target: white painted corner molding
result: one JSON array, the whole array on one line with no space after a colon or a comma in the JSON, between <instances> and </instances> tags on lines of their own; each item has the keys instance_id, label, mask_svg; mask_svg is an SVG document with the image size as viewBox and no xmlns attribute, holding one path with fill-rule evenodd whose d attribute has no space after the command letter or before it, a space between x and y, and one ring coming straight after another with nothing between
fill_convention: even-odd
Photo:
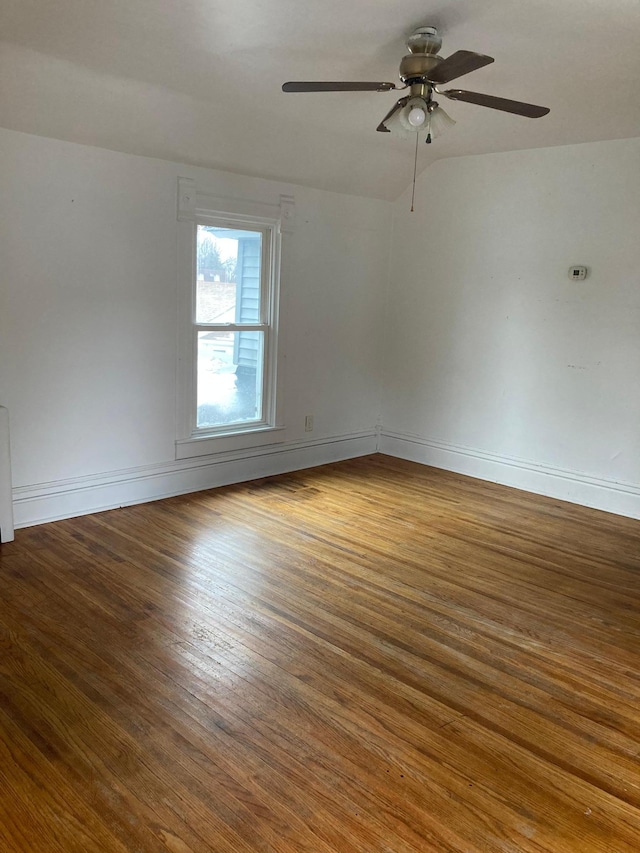
<instances>
[{"instance_id":1,"label":"white painted corner molding","mask_svg":"<svg viewBox=\"0 0 640 853\"><path fill-rule=\"evenodd\" d=\"M294 234L295 228L295 200L293 196L281 194L280 197L280 228L282 233Z\"/></svg>"}]
</instances>

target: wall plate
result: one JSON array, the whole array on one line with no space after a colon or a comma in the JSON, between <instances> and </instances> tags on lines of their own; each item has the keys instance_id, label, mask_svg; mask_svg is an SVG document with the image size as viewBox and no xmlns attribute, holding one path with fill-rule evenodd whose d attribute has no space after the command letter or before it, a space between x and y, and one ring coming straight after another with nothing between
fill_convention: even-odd
<instances>
[{"instance_id":1,"label":"wall plate","mask_svg":"<svg viewBox=\"0 0 640 853\"><path fill-rule=\"evenodd\" d=\"M570 279L576 281L584 280L587 276L587 267L583 266L575 265L569 268L568 274Z\"/></svg>"}]
</instances>

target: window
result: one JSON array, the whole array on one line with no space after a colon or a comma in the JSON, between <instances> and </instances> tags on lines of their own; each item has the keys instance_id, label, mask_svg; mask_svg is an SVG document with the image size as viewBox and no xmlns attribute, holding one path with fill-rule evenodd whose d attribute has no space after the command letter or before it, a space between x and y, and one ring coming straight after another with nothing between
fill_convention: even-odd
<instances>
[{"instance_id":1,"label":"window","mask_svg":"<svg viewBox=\"0 0 640 853\"><path fill-rule=\"evenodd\" d=\"M196 211L192 221L185 223L181 284L182 322L180 333L179 406L180 432L176 446L178 458L243 448L282 440L276 418L277 342L280 231L279 221L224 213Z\"/></svg>"}]
</instances>

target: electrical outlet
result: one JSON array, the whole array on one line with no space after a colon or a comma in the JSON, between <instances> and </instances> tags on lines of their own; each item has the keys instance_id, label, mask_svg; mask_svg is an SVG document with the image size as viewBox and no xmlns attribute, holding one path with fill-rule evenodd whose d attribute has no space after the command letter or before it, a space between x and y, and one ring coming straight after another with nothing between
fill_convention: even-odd
<instances>
[{"instance_id":1,"label":"electrical outlet","mask_svg":"<svg viewBox=\"0 0 640 853\"><path fill-rule=\"evenodd\" d=\"M314 419L313 415L307 415L305 418L305 422L304 426L305 432L312 432L314 428Z\"/></svg>"}]
</instances>

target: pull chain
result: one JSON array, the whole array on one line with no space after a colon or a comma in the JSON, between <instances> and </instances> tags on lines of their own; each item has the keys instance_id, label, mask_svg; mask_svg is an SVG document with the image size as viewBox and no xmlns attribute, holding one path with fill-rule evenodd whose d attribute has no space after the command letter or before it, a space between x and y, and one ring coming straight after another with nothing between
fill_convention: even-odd
<instances>
[{"instance_id":1,"label":"pull chain","mask_svg":"<svg viewBox=\"0 0 640 853\"><path fill-rule=\"evenodd\" d=\"M418 150L419 137L419 133L416 133L416 141L415 152L414 165L413 182L412 193L411 208L411 212L414 212L415 187L416 183L417 162Z\"/></svg>"}]
</instances>

